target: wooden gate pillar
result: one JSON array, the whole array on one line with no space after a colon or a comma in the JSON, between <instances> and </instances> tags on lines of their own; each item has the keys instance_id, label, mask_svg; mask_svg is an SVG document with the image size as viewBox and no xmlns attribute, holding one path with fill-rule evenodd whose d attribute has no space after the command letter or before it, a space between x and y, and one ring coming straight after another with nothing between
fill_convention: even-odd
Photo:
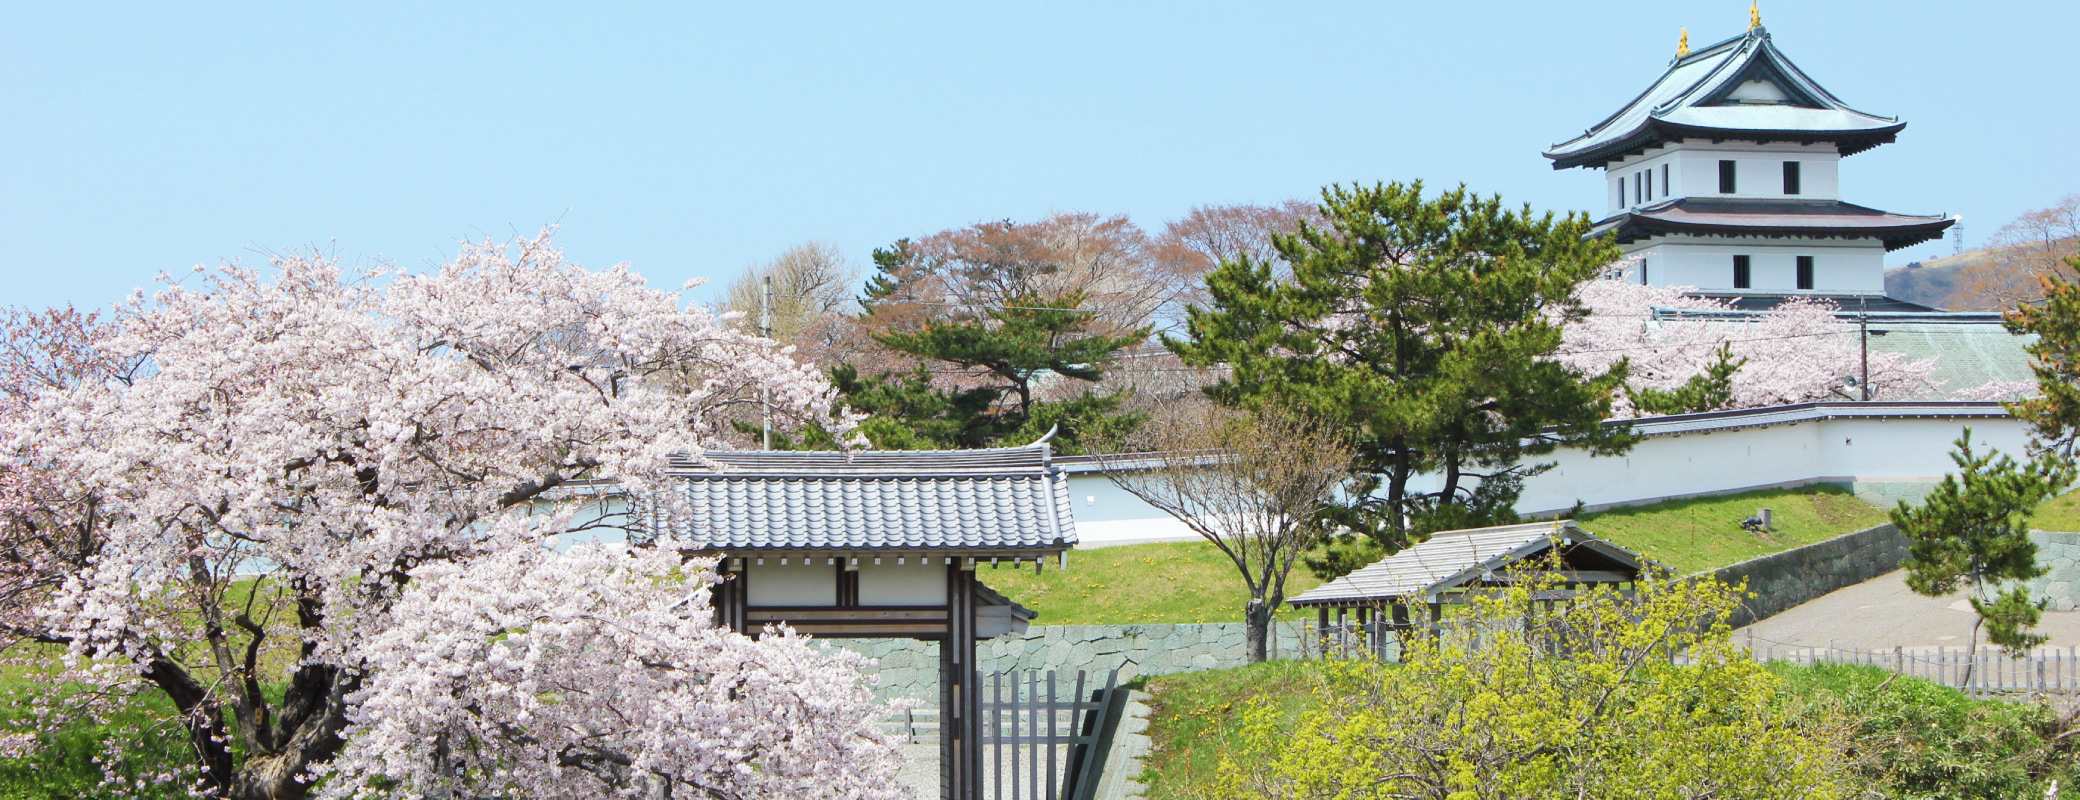
<instances>
[{"instance_id":1,"label":"wooden gate pillar","mask_svg":"<svg viewBox=\"0 0 2080 800\"><path fill-rule=\"evenodd\" d=\"M980 733L979 674L976 662L976 620L974 572L963 563L964 559L950 559L947 567L948 617L946 638L941 642L941 775L942 797L946 800L982 800Z\"/></svg>"}]
</instances>

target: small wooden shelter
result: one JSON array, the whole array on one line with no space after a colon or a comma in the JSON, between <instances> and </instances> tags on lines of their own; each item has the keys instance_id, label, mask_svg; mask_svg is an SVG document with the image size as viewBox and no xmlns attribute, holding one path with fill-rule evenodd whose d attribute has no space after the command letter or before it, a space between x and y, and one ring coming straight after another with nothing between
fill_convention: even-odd
<instances>
[{"instance_id":1,"label":"small wooden shelter","mask_svg":"<svg viewBox=\"0 0 2080 800\"><path fill-rule=\"evenodd\" d=\"M975 580L978 566L1041 568L1049 559L1062 560L1077 541L1065 479L1044 440L1025 447L966 451L712 452L704 455L714 466L685 459L673 471L687 490L697 528L681 534L723 558L715 605L720 623L754 636L767 624L782 623L821 637L913 638L940 642L942 796L954 800L982 798L980 690L975 641L1024 630L1034 615Z\"/></svg>"},{"instance_id":2,"label":"small wooden shelter","mask_svg":"<svg viewBox=\"0 0 2080 800\"><path fill-rule=\"evenodd\" d=\"M1652 561L1579 528L1572 519L1516 525L1438 532L1427 540L1308 591L1289 601L1295 607L1319 609L1319 630L1343 640L1355 632L1370 652L1383 654L1388 634L1416 627L1409 610L1419 606L1427 609L1423 626L1434 634L1439 630L1443 605L1465 603L1474 592L1510 586L1536 574L1557 573L1563 582L1561 589L1541 591L1535 599L1550 601L1569 599L1582 587L1610 584L1631 585L1647 573L1667 570Z\"/></svg>"}]
</instances>

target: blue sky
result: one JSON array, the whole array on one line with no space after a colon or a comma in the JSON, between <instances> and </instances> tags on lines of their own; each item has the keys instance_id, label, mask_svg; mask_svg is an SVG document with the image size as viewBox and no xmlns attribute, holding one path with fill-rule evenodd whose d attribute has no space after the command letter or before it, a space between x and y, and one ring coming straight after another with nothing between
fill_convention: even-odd
<instances>
[{"instance_id":1,"label":"blue sky","mask_svg":"<svg viewBox=\"0 0 2080 800\"><path fill-rule=\"evenodd\" d=\"M165 271L309 246L414 268L438 263L461 238L507 237L555 222L570 257L595 268L625 261L664 287L701 274L721 280L804 239L829 239L862 263L873 246L968 223L1066 210L1129 214L1150 230L1198 205L1311 197L1324 183L1415 179L1468 186L1542 209L1601 209L1601 173L1551 170L1539 152L1615 111L1662 71L1684 25L1700 47L1744 30L1746 2L1452 3L1082 3L1054 2L831 4L252 4L248 5L0 3L0 304L106 306ZM1850 105L1910 122L1900 141L1845 161L1845 199L1897 212L1965 214L1968 242L2080 188L2080 110L2069 36L2080 27L2080 3L1791 2L1764 2L1761 15L1782 50ZM1893 263L1949 252L1948 242L1894 254Z\"/></svg>"}]
</instances>

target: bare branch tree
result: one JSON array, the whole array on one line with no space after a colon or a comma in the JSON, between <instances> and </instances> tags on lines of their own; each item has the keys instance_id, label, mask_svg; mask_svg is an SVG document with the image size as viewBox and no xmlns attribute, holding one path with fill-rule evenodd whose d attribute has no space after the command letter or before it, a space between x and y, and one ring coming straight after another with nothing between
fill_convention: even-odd
<instances>
[{"instance_id":1,"label":"bare branch tree","mask_svg":"<svg viewBox=\"0 0 2080 800\"><path fill-rule=\"evenodd\" d=\"M1296 561L1324 534L1316 514L1332 503L1356 453L1346 437L1314 420L1275 406L1252 412L1225 409L1203 401L1173 405L1124 439L1090 444L1107 477L1126 491L1173 516L1222 551L1237 568L1250 594L1246 609L1248 661L1257 662L1267 658L1267 640L1275 612L1284 602L1286 581Z\"/></svg>"},{"instance_id":2,"label":"bare branch tree","mask_svg":"<svg viewBox=\"0 0 2080 800\"><path fill-rule=\"evenodd\" d=\"M772 287L772 338L783 343L796 344L840 313L851 302L850 295L858 274L837 246L828 242L811 241L791 248L768 263L747 267L727 288L724 301L726 310L743 314L736 324L743 330L756 332L765 291L764 280L770 276Z\"/></svg>"},{"instance_id":3,"label":"bare branch tree","mask_svg":"<svg viewBox=\"0 0 2080 800\"><path fill-rule=\"evenodd\" d=\"M2022 304L2040 302L2044 294L2038 278L2049 275L2070 281L2076 277L2063 261L2080 241L2080 193L2065 196L2051 207L2026 213L2000 229L1986 242L1987 258L1960 271L1950 302L1955 308L1967 310L2004 310Z\"/></svg>"}]
</instances>

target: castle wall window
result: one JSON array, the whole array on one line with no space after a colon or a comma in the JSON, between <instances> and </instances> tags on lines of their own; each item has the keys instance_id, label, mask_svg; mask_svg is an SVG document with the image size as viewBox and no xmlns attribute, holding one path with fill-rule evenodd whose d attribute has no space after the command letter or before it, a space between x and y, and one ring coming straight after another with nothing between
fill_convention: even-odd
<instances>
[{"instance_id":1,"label":"castle wall window","mask_svg":"<svg viewBox=\"0 0 2080 800\"><path fill-rule=\"evenodd\" d=\"M1663 192L1664 196L1672 194L1672 188L1669 181L1670 175L1670 164L1664 163L1661 168L1661 175Z\"/></svg>"},{"instance_id":2,"label":"castle wall window","mask_svg":"<svg viewBox=\"0 0 2080 800\"><path fill-rule=\"evenodd\" d=\"M1814 288L1815 258L1811 256L1797 256L1796 261L1796 272L1797 288L1801 290L1810 290Z\"/></svg>"},{"instance_id":3,"label":"castle wall window","mask_svg":"<svg viewBox=\"0 0 2080 800\"><path fill-rule=\"evenodd\" d=\"M1751 257L1747 255L1734 255L1733 260L1733 287L1737 289L1744 289L1751 288Z\"/></svg>"},{"instance_id":4,"label":"castle wall window","mask_svg":"<svg viewBox=\"0 0 2080 800\"><path fill-rule=\"evenodd\" d=\"M1801 193L1800 170L1800 162L1794 161L1785 161L1783 165L1783 194L1790 195L1797 195Z\"/></svg>"},{"instance_id":5,"label":"castle wall window","mask_svg":"<svg viewBox=\"0 0 2080 800\"><path fill-rule=\"evenodd\" d=\"M1722 160L1718 161L1719 169L1719 194L1733 194L1737 192L1736 171L1736 162L1732 160Z\"/></svg>"}]
</instances>

